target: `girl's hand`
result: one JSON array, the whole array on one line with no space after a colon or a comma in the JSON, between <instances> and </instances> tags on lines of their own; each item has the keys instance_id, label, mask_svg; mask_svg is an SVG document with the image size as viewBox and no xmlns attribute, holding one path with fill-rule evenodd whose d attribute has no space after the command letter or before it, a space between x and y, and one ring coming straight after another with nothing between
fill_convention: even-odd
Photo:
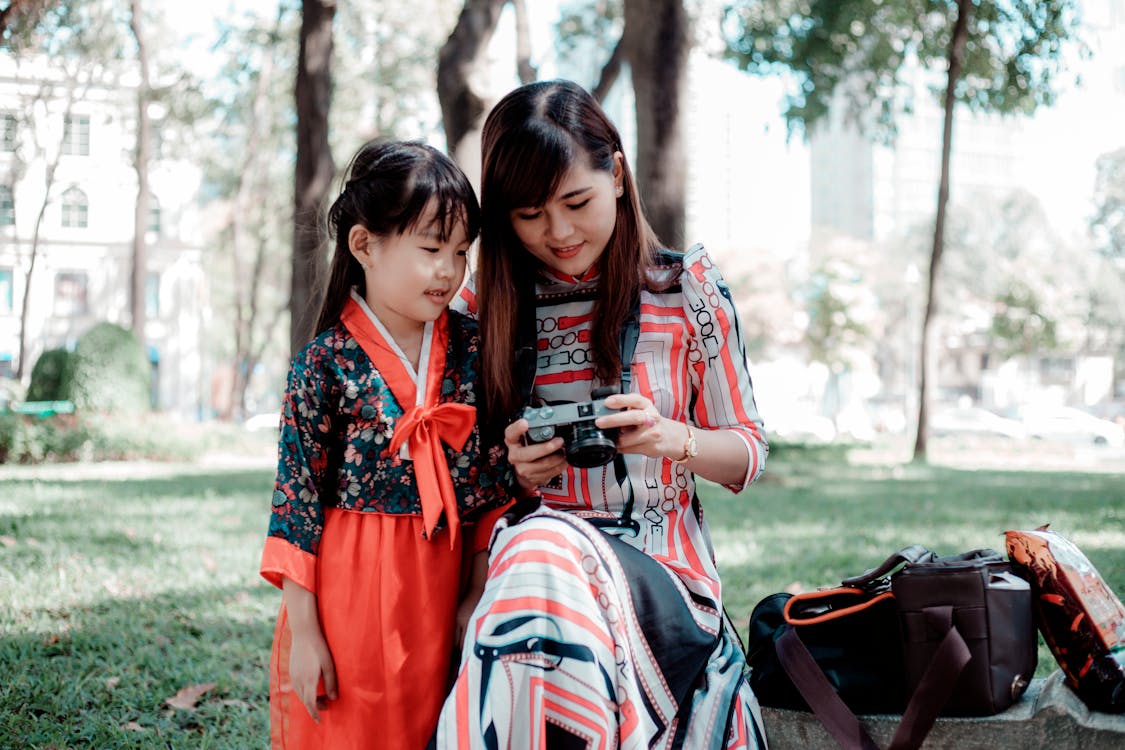
<instances>
[{"instance_id":1,"label":"girl's hand","mask_svg":"<svg viewBox=\"0 0 1125 750\"><path fill-rule=\"evenodd\" d=\"M505 428L504 438L508 453L508 459L513 468L521 488L528 494L533 493L538 486L545 484L563 472L567 464L563 448L563 438L557 437L543 443L524 445L523 438L529 427L527 419L520 419Z\"/></svg>"},{"instance_id":2,"label":"girl's hand","mask_svg":"<svg viewBox=\"0 0 1125 750\"><path fill-rule=\"evenodd\" d=\"M605 402L606 407L623 410L617 413L598 418L595 423L600 429L615 428L619 430L616 444L619 452L640 454L655 458L680 458L684 453L684 445L688 438L687 424L662 417L649 399L636 393L610 395Z\"/></svg>"},{"instance_id":3,"label":"girl's hand","mask_svg":"<svg viewBox=\"0 0 1125 750\"><path fill-rule=\"evenodd\" d=\"M320 631L302 634L293 633L291 646L289 670L293 690L313 720L319 722L319 711L327 708L327 700L335 700L337 696L336 679L333 660L327 644ZM318 695L318 686L322 678L326 695Z\"/></svg>"}]
</instances>

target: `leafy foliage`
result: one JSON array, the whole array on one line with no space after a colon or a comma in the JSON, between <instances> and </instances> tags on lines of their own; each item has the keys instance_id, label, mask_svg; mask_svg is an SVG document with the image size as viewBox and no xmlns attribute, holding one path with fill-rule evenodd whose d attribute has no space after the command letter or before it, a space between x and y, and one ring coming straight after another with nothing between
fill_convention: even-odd
<instances>
[{"instance_id":1,"label":"leafy foliage","mask_svg":"<svg viewBox=\"0 0 1125 750\"><path fill-rule=\"evenodd\" d=\"M895 116L913 109L913 90L903 73L910 66L936 71L946 68L957 5L954 0L741 0L727 9L723 23L730 56L741 68L760 75L788 72L794 81L788 94L786 114L791 130L806 131L828 114L838 88L847 93L848 119L887 138L893 137ZM1027 114L1054 101L1054 81L1065 71L1064 48L1076 38L1080 18L1076 0L1016 0L1001 2L973 2L962 72L955 91L957 101L975 110ZM937 95L942 82L931 85ZM869 111L869 102L877 105L877 112Z\"/></svg>"},{"instance_id":2,"label":"leafy foliage","mask_svg":"<svg viewBox=\"0 0 1125 750\"><path fill-rule=\"evenodd\" d=\"M149 410L151 374L150 365L143 347L131 332L115 324L104 322L96 325L80 337L68 362L60 394L73 401L77 409L93 412L116 414L136 414Z\"/></svg>"},{"instance_id":3,"label":"leafy foliage","mask_svg":"<svg viewBox=\"0 0 1125 750\"><path fill-rule=\"evenodd\" d=\"M63 399L62 390L65 373L70 354L67 350L60 348L46 350L40 355L31 372L26 401L50 401Z\"/></svg>"}]
</instances>

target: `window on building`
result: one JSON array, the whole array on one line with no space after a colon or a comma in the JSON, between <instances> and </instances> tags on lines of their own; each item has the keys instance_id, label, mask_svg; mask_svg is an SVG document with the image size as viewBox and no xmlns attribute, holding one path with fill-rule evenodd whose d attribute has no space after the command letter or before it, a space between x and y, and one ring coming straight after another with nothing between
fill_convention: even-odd
<instances>
[{"instance_id":1,"label":"window on building","mask_svg":"<svg viewBox=\"0 0 1125 750\"><path fill-rule=\"evenodd\" d=\"M13 193L11 187L4 185L0 185L0 226L11 226L15 224L15 217Z\"/></svg>"},{"instance_id":2,"label":"window on building","mask_svg":"<svg viewBox=\"0 0 1125 750\"><path fill-rule=\"evenodd\" d=\"M160 273L151 272L146 274L145 285L145 313L147 317L154 318L159 317L160 311Z\"/></svg>"},{"instance_id":3,"label":"window on building","mask_svg":"<svg viewBox=\"0 0 1125 750\"><path fill-rule=\"evenodd\" d=\"M14 295L13 290L14 282L13 269L10 267L0 267L0 313L11 313L14 308Z\"/></svg>"},{"instance_id":4,"label":"window on building","mask_svg":"<svg viewBox=\"0 0 1125 750\"><path fill-rule=\"evenodd\" d=\"M58 272L55 278L55 294L54 315L61 317L84 315L88 309L88 299L87 290L88 282L86 273L82 271Z\"/></svg>"},{"instance_id":5,"label":"window on building","mask_svg":"<svg viewBox=\"0 0 1125 750\"><path fill-rule=\"evenodd\" d=\"M64 122L64 135L62 152L66 155L89 155L90 137L90 118L86 115L67 115Z\"/></svg>"},{"instance_id":6,"label":"window on building","mask_svg":"<svg viewBox=\"0 0 1125 750\"><path fill-rule=\"evenodd\" d=\"M88 224L88 202L86 194L75 186L65 192L62 197L62 212L61 223L63 227L86 228Z\"/></svg>"},{"instance_id":7,"label":"window on building","mask_svg":"<svg viewBox=\"0 0 1125 750\"><path fill-rule=\"evenodd\" d=\"M162 228L161 219L162 221L160 204L156 196L150 194L149 199L149 214L147 230L153 233L159 234Z\"/></svg>"},{"instance_id":8,"label":"window on building","mask_svg":"<svg viewBox=\"0 0 1125 750\"><path fill-rule=\"evenodd\" d=\"M18 123L15 115L8 113L0 115L0 151L9 152L15 152L17 145Z\"/></svg>"}]
</instances>

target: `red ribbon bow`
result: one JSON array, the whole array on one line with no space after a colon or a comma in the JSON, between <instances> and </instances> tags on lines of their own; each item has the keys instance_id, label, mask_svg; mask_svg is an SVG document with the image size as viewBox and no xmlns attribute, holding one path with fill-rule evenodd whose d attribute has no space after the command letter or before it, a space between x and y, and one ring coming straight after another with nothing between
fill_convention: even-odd
<instances>
[{"instance_id":1,"label":"red ribbon bow","mask_svg":"<svg viewBox=\"0 0 1125 750\"><path fill-rule=\"evenodd\" d=\"M404 442L408 440L418 486L426 536L430 539L444 509L450 532L450 549L454 546L460 522L455 492L442 446L442 442L459 451L467 440L476 421L476 408L460 403L444 403L432 407L413 406L398 420L390 447L391 454L397 453Z\"/></svg>"}]
</instances>

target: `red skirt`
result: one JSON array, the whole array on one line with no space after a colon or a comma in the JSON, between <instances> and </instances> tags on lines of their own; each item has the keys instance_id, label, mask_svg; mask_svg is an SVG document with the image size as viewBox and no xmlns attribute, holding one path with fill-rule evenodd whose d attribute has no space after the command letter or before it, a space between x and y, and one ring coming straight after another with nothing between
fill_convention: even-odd
<instances>
[{"instance_id":1,"label":"red skirt","mask_svg":"<svg viewBox=\"0 0 1125 750\"><path fill-rule=\"evenodd\" d=\"M343 750L376 747L421 750L431 736L455 670L455 622L462 572L462 539L473 539L473 526L465 526L451 551L447 532L439 533L432 542L422 538L422 518L328 509L315 568L315 587L322 630L332 655L337 676L338 698L320 712L320 723L313 722L291 688L288 672L291 637L284 604L277 618L270 667L271 748ZM293 570L294 561L281 559L295 549L281 540L270 539L263 556L262 570Z\"/></svg>"}]
</instances>

